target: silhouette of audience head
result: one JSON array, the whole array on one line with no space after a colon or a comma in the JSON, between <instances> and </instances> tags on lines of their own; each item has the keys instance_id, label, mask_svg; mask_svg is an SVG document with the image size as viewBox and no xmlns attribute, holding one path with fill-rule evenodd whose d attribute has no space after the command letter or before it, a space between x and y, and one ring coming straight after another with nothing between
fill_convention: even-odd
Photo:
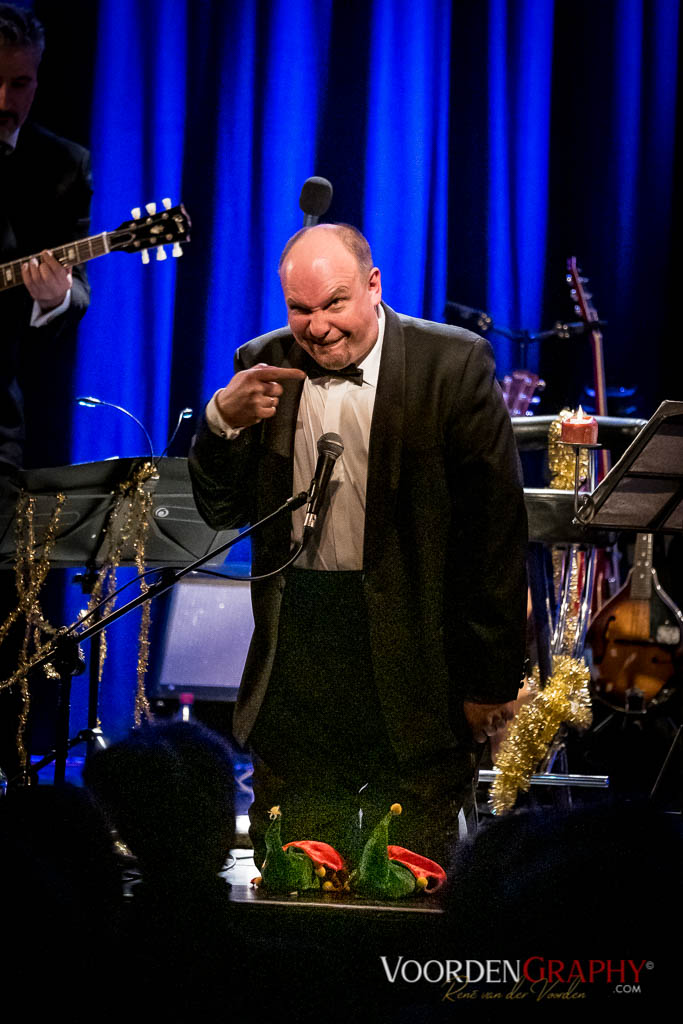
<instances>
[{"instance_id":1,"label":"silhouette of audience head","mask_svg":"<svg viewBox=\"0 0 683 1024\"><path fill-rule=\"evenodd\" d=\"M94 754L85 764L83 779L102 805L121 838L139 861L144 880L190 876L196 879L215 877L224 863L234 837L234 781L229 747L216 733L196 723L173 722L143 727L124 740Z\"/></svg>"},{"instance_id":2,"label":"silhouette of audience head","mask_svg":"<svg viewBox=\"0 0 683 1024\"><path fill-rule=\"evenodd\" d=\"M17 999L29 1016L55 1013L67 1009L76 989L86 1004L108 985L115 970L122 905L121 863L115 852L110 828L100 809L86 790L72 786L37 785L11 790L0 801L0 876L3 881L2 911L3 937L3 993L7 1000Z\"/></svg>"},{"instance_id":3,"label":"silhouette of audience head","mask_svg":"<svg viewBox=\"0 0 683 1024\"><path fill-rule=\"evenodd\" d=\"M600 804L565 813L523 811L495 820L458 848L448 902L454 931L467 939L469 949L561 950L575 954L584 949L587 935L595 948L642 949L645 936L651 942L662 930L675 891L680 894L680 882L672 865L679 863L683 843L679 829L664 815L646 804ZM661 869L671 864L671 872Z\"/></svg>"},{"instance_id":4,"label":"silhouette of audience head","mask_svg":"<svg viewBox=\"0 0 683 1024\"><path fill-rule=\"evenodd\" d=\"M29 905L40 909L40 919L45 923L52 914L63 923L65 913L76 922L81 922L93 914L99 904L106 905L110 912L119 906L121 898L121 883L119 863L114 851L111 832L101 811L87 791L68 784L60 786L42 785L11 789L0 802L0 860L4 867L2 874L20 891L26 912Z\"/></svg>"}]
</instances>

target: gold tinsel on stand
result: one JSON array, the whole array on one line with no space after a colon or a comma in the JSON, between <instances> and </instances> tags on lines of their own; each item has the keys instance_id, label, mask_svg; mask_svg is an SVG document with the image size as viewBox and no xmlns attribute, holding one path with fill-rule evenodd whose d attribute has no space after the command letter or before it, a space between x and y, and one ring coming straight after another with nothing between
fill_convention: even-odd
<instances>
[{"instance_id":1,"label":"gold tinsel on stand","mask_svg":"<svg viewBox=\"0 0 683 1024\"><path fill-rule=\"evenodd\" d=\"M575 411L565 407L551 424L548 433L548 462L550 474L549 489L574 490L576 466L575 450L561 443L561 433L563 421L576 415ZM576 633L579 602L578 579L583 566L584 555L573 546L566 548L555 547L552 552L552 558L555 592L559 592L561 578L564 572L570 572L570 600L564 638L564 646L567 651L572 648ZM580 482L587 479L589 471L589 451L583 448L580 452L578 472ZM566 560L571 560L571 565L565 565Z\"/></svg>"},{"instance_id":2,"label":"gold tinsel on stand","mask_svg":"<svg viewBox=\"0 0 683 1024\"><path fill-rule=\"evenodd\" d=\"M42 659L48 651L57 632L45 618L39 600L39 594L49 570L49 558L56 539L56 531L65 497L62 493L57 495L55 505L42 542L42 555L37 559L35 553L36 548L34 522L35 500L22 492L17 502L16 519L16 551L15 575L18 604L0 628L0 645L4 641L9 631L20 619L24 619L24 636L17 669L10 677L0 683L0 690L19 684L20 706L16 740L20 769L25 769L28 755L24 743L24 735L30 707L30 695L27 678L29 670ZM48 664L43 667L48 676L55 676L54 669Z\"/></svg>"},{"instance_id":3,"label":"gold tinsel on stand","mask_svg":"<svg viewBox=\"0 0 683 1024\"><path fill-rule=\"evenodd\" d=\"M590 725L592 714L589 688L590 672L583 660L571 657L567 652L573 649L577 629L580 598L579 581L586 555L574 545L565 548L555 547L552 552L555 593L559 592L562 575L570 571L569 601L562 640L562 653L553 658L553 671L544 688L538 690L531 702L521 707L498 751L496 759L497 775L491 787L489 799L494 813L500 814L513 809L519 791L528 792L532 776L544 760L561 726L567 724L580 728ZM548 461L551 478L550 489L573 490L576 468L575 450L560 443L562 422L575 414L571 409L563 409L550 426L548 434ZM579 481L586 479L589 471L588 451L579 453ZM539 672L536 666L532 678L532 686L539 688Z\"/></svg>"},{"instance_id":4,"label":"gold tinsel on stand","mask_svg":"<svg viewBox=\"0 0 683 1024\"><path fill-rule=\"evenodd\" d=\"M0 644L17 621L24 617L25 631L18 667L12 676L0 683L0 689L20 685L21 705L17 731L17 747L22 768L26 765L27 755L23 739L30 703L30 697L27 678L30 671L48 652L56 634L74 631L78 624L58 631L44 617L38 597L50 567L50 555L55 543L59 517L66 498L58 493L51 518L42 541L42 553L37 560L34 516L36 500L23 493L17 502L16 523L16 563L15 567L18 604L0 628ZM152 463L143 463L117 490L107 523L104 560L91 594L84 619L104 600L102 615L113 609L117 570L126 547L134 549L136 567L140 573L144 571L146 535L153 496L144 484L156 473ZM138 644L137 679L134 714L135 725L153 717L144 689L144 682L149 655L150 604L143 605ZM102 632L98 670L100 682L107 651L106 637ZM57 675L49 663L43 666L48 677ZM149 588L143 579L140 587L144 593Z\"/></svg>"},{"instance_id":5,"label":"gold tinsel on stand","mask_svg":"<svg viewBox=\"0 0 683 1024\"><path fill-rule=\"evenodd\" d=\"M532 701L521 709L511 725L510 730L498 753L496 765L498 773L490 790L490 803L495 814L501 814L513 808L519 791L528 792L531 777L543 760L560 726L564 723L581 728L587 727L591 721L591 700L588 686L590 673L583 661L564 655L553 658L553 672L544 689L539 691Z\"/></svg>"},{"instance_id":6,"label":"gold tinsel on stand","mask_svg":"<svg viewBox=\"0 0 683 1024\"><path fill-rule=\"evenodd\" d=\"M131 477L119 486L112 509L109 514L105 533L106 543L103 562L91 594L86 612L87 617L103 602L102 615L108 614L114 607L113 593L116 589L117 571L120 565L124 549L133 547L135 554L135 563L139 573L144 571L145 545L148 528L148 517L153 501L153 494L144 486L156 471L152 463L146 462L137 468ZM153 715L144 690L144 681L149 657L149 630L151 622L150 604L146 603L143 607L138 642L137 679L134 713L134 726L139 726L143 719L152 720ZM100 634L100 657L98 670L100 683L107 653L106 630ZM140 585L143 592L147 592L148 587L143 578Z\"/></svg>"}]
</instances>

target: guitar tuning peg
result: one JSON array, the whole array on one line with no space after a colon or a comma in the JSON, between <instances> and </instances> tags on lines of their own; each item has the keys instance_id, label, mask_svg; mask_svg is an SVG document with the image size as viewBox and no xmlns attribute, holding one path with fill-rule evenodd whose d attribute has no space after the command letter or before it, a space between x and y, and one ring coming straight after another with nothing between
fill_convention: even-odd
<instances>
[{"instance_id":1,"label":"guitar tuning peg","mask_svg":"<svg viewBox=\"0 0 683 1024\"><path fill-rule=\"evenodd\" d=\"M157 247L156 257L157 261L167 260L167 255L162 245Z\"/></svg>"},{"instance_id":2,"label":"guitar tuning peg","mask_svg":"<svg viewBox=\"0 0 683 1024\"><path fill-rule=\"evenodd\" d=\"M147 250L143 250L141 253L142 263L145 264L149 264L150 260L149 252Z\"/></svg>"},{"instance_id":3,"label":"guitar tuning peg","mask_svg":"<svg viewBox=\"0 0 683 1024\"><path fill-rule=\"evenodd\" d=\"M152 202L146 204L145 209L149 215L154 215L156 212L156 203Z\"/></svg>"},{"instance_id":4,"label":"guitar tuning peg","mask_svg":"<svg viewBox=\"0 0 683 1024\"><path fill-rule=\"evenodd\" d=\"M567 283L570 284L571 284L572 280L572 275L568 273L567 273L565 277Z\"/></svg>"},{"instance_id":5,"label":"guitar tuning peg","mask_svg":"<svg viewBox=\"0 0 683 1024\"><path fill-rule=\"evenodd\" d=\"M138 220L141 216L141 209L140 207L136 207L131 210L131 214L133 218L133 219Z\"/></svg>"},{"instance_id":6,"label":"guitar tuning peg","mask_svg":"<svg viewBox=\"0 0 683 1024\"><path fill-rule=\"evenodd\" d=\"M574 304L574 309L575 313L580 315L581 311L580 307L578 304Z\"/></svg>"},{"instance_id":7,"label":"guitar tuning peg","mask_svg":"<svg viewBox=\"0 0 683 1024\"><path fill-rule=\"evenodd\" d=\"M172 256L177 258L183 256L183 251L180 244L177 240L173 245L172 252Z\"/></svg>"},{"instance_id":8,"label":"guitar tuning peg","mask_svg":"<svg viewBox=\"0 0 683 1024\"><path fill-rule=\"evenodd\" d=\"M172 203L171 199L167 197L162 200L162 204L164 208L164 209L168 210L171 209Z\"/></svg>"}]
</instances>

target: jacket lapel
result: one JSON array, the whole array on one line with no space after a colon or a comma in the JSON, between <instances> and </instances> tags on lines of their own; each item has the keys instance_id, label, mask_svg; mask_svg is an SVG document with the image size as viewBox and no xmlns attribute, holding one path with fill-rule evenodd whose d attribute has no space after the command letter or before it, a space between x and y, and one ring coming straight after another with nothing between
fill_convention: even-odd
<instances>
[{"instance_id":1,"label":"jacket lapel","mask_svg":"<svg viewBox=\"0 0 683 1024\"><path fill-rule=\"evenodd\" d=\"M386 320L379 374L370 435L365 523L364 564L366 572L372 570L381 558L384 548L386 533L391 522L398 489L401 461L405 392L405 343L403 329L400 319L390 308L383 304Z\"/></svg>"}]
</instances>

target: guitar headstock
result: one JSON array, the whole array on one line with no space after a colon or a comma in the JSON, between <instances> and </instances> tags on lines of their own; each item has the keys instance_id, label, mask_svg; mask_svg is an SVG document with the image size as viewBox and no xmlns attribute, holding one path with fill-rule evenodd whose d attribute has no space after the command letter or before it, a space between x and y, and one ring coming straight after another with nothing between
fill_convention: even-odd
<instances>
[{"instance_id":1,"label":"guitar headstock","mask_svg":"<svg viewBox=\"0 0 683 1024\"><path fill-rule=\"evenodd\" d=\"M566 279L570 287L570 295L574 303L575 312L581 317L585 324L599 323L598 314L591 301L593 295L585 290L584 285L588 283L588 279L582 276L575 257L570 257L567 261L567 272Z\"/></svg>"},{"instance_id":2,"label":"guitar headstock","mask_svg":"<svg viewBox=\"0 0 683 1024\"><path fill-rule=\"evenodd\" d=\"M122 223L117 229L107 235L109 248L129 252L140 252L145 263L149 262L148 248L157 247L157 260L166 259L165 245L172 244L172 256L177 257L183 255L180 243L190 242L191 221L182 203L172 208L170 199L163 199L163 211L156 212L156 204L150 202L145 208L147 216L143 216L140 207L132 210L133 219Z\"/></svg>"},{"instance_id":3,"label":"guitar headstock","mask_svg":"<svg viewBox=\"0 0 683 1024\"><path fill-rule=\"evenodd\" d=\"M545 381L541 380L537 374L525 369L519 369L505 375L500 385L506 406L510 415L515 417L532 415L529 407L541 400L535 392L545 390Z\"/></svg>"}]
</instances>

